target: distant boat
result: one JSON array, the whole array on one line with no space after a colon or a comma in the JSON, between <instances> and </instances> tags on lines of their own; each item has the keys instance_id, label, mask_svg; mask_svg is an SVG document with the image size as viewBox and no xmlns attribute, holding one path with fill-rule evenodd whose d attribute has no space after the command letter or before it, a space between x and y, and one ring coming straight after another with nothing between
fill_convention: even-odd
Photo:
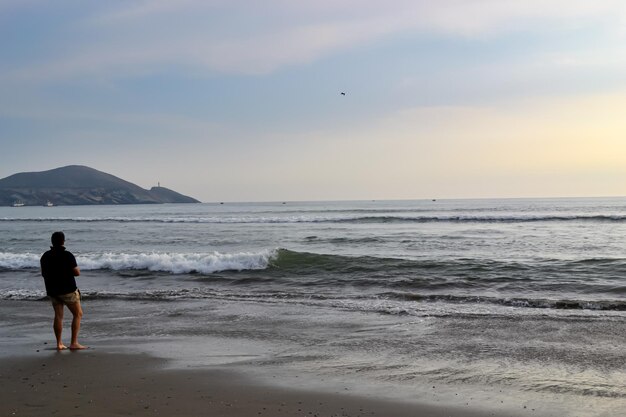
<instances>
[{"instance_id":1,"label":"distant boat","mask_svg":"<svg viewBox=\"0 0 626 417\"><path fill-rule=\"evenodd\" d=\"M18 200L13 203L13 207L21 207L25 205L22 201L21 201Z\"/></svg>"},{"instance_id":2,"label":"distant boat","mask_svg":"<svg viewBox=\"0 0 626 417\"><path fill-rule=\"evenodd\" d=\"M53 203L48 200L46 204L44 205L47 207L53 207L54 205Z\"/></svg>"}]
</instances>

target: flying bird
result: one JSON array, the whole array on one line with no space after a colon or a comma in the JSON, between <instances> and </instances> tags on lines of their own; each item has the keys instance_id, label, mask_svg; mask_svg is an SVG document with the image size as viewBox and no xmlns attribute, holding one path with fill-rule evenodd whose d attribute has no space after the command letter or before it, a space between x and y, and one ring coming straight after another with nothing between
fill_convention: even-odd
<instances>
[{"instance_id":1,"label":"flying bird","mask_svg":"<svg viewBox=\"0 0 626 417\"><path fill-rule=\"evenodd\" d=\"M344 92L339 93L343 96L344 96L347 94Z\"/></svg>"}]
</instances>

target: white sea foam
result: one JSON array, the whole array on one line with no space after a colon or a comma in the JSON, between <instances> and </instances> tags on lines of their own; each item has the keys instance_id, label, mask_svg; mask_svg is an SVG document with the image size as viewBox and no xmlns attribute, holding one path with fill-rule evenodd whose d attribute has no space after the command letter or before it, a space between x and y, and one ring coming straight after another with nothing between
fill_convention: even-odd
<instances>
[{"instance_id":1,"label":"white sea foam","mask_svg":"<svg viewBox=\"0 0 626 417\"><path fill-rule=\"evenodd\" d=\"M0 252L0 268L4 269L15 270L39 267L40 254L26 253L14 253Z\"/></svg>"},{"instance_id":2,"label":"white sea foam","mask_svg":"<svg viewBox=\"0 0 626 417\"><path fill-rule=\"evenodd\" d=\"M46 295L45 290L36 290L20 289L15 290L8 290L0 291L0 299L5 300L36 300L43 299Z\"/></svg>"},{"instance_id":3,"label":"white sea foam","mask_svg":"<svg viewBox=\"0 0 626 417\"><path fill-rule=\"evenodd\" d=\"M231 270L259 270L267 268L276 251L272 250L265 250L257 252L223 253L216 252L206 253L160 253L156 252L148 253L118 253L110 252L98 254L86 254L77 256L77 262L82 270L89 270L107 269L114 270L145 270L167 272L176 274L193 272L208 273ZM29 253L20 254L0 252L0 268L15 270L33 268L38 268L40 255Z\"/></svg>"},{"instance_id":4,"label":"white sea foam","mask_svg":"<svg viewBox=\"0 0 626 417\"><path fill-rule=\"evenodd\" d=\"M208 253L140 253L136 254L114 253L106 253L89 256L80 256L76 259L83 269L142 270L169 272L177 274L193 272L208 273L230 270L258 270L267 268L274 251L262 251L260 252L245 252L230 254L225 254L216 252Z\"/></svg>"}]
</instances>

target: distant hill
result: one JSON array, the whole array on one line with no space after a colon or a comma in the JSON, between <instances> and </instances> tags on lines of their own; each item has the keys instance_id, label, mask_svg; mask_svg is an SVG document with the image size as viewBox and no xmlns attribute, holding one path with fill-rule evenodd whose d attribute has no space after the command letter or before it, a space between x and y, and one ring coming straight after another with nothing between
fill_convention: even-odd
<instances>
[{"instance_id":1,"label":"distant hill","mask_svg":"<svg viewBox=\"0 0 626 417\"><path fill-rule=\"evenodd\" d=\"M109 174L85 166L72 165L41 172L27 172L15 174L0 180L0 205L7 206L18 202L27 205L44 205L49 202L55 205L129 204L189 203L199 203L199 201L164 187L154 187L150 190L146 190L134 184Z\"/></svg>"}]
</instances>

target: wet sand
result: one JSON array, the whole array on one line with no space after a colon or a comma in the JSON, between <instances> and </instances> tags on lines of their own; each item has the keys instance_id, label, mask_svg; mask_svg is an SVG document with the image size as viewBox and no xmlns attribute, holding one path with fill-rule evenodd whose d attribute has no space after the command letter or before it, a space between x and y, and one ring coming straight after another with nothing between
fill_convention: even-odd
<instances>
[{"instance_id":1,"label":"wet sand","mask_svg":"<svg viewBox=\"0 0 626 417\"><path fill-rule=\"evenodd\" d=\"M36 354L7 356L0 359L0 416L157 416L206 416L251 417L255 416L282 417L304 416L317 417L405 417L483 417L496 415L489 411L467 410L354 396L347 394L332 394L304 390L286 389L264 384L247 377L240 371L234 371L224 367L205 369L165 369L165 359L158 359L145 354L131 354L109 353L93 349L77 352L56 352L47 346ZM498 417L514 416L498 412ZM528 415L538 415L529 411Z\"/></svg>"}]
</instances>

